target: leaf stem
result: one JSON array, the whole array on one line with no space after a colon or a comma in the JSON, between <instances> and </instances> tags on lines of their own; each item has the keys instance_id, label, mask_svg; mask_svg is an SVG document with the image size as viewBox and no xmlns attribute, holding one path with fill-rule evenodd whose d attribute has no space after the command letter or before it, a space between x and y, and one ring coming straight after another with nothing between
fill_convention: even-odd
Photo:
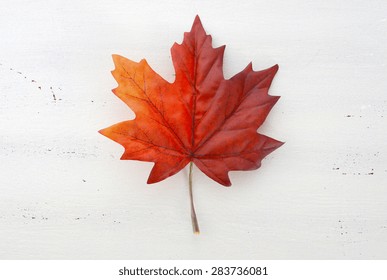
<instances>
[{"instance_id":1,"label":"leaf stem","mask_svg":"<svg viewBox=\"0 0 387 280\"><path fill-rule=\"evenodd\" d=\"M191 214L191 218L193 230L194 235L195 234L200 234L199 224L198 223L193 200L192 181L192 177L193 163L191 160L189 167L189 194L190 198Z\"/></svg>"}]
</instances>

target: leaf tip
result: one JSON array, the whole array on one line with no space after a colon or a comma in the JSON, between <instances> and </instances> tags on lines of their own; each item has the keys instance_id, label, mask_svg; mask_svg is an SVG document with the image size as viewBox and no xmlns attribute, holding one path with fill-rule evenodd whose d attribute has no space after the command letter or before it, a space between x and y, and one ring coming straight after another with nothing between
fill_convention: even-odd
<instances>
[{"instance_id":1,"label":"leaf tip","mask_svg":"<svg viewBox=\"0 0 387 280\"><path fill-rule=\"evenodd\" d=\"M197 13L194 20L194 24L197 23L197 24L201 24L201 20L198 14Z\"/></svg>"},{"instance_id":2,"label":"leaf tip","mask_svg":"<svg viewBox=\"0 0 387 280\"><path fill-rule=\"evenodd\" d=\"M116 64L116 61L117 63L119 59L123 57L117 54L112 54L112 58L114 63Z\"/></svg>"},{"instance_id":3,"label":"leaf tip","mask_svg":"<svg viewBox=\"0 0 387 280\"><path fill-rule=\"evenodd\" d=\"M282 96L275 96L269 95L269 97L273 100L272 103L272 107L276 104L281 97Z\"/></svg>"},{"instance_id":4,"label":"leaf tip","mask_svg":"<svg viewBox=\"0 0 387 280\"><path fill-rule=\"evenodd\" d=\"M151 175L153 174L150 174L147 180L147 184L152 184L157 182L154 177L154 176Z\"/></svg>"},{"instance_id":5,"label":"leaf tip","mask_svg":"<svg viewBox=\"0 0 387 280\"><path fill-rule=\"evenodd\" d=\"M219 180L215 180L219 183L225 187L227 187L227 188L232 186L231 180L229 178L228 174L226 174L226 177L221 179L222 180L217 181Z\"/></svg>"},{"instance_id":6,"label":"leaf tip","mask_svg":"<svg viewBox=\"0 0 387 280\"><path fill-rule=\"evenodd\" d=\"M278 69L279 71L279 66L280 65L276 64L270 68L268 69L272 70L272 71L274 74L277 73Z\"/></svg>"},{"instance_id":7,"label":"leaf tip","mask_svg":"<svg viewBox=\"0 0 387 280\"><path fill-rule=\"evenodd\" d=\"M191 30L192 33L195 30L203 30L203 31L205 34L204 29L204 28L201 21L200 17L197 15L196 14Z\"/></svg>"},{"instance_id":8,"label":"leaf tip","mask_svg":"<svg viewBox=\"0 0 387 280\"><path fill-rule=\"evenodd\" d=\"M264 152L265 156L266 156L286 143L284 142L282 142L273 138L267 137L266 135L267 139L267 140L264 146Z\"/></svg>"}]
</instances>

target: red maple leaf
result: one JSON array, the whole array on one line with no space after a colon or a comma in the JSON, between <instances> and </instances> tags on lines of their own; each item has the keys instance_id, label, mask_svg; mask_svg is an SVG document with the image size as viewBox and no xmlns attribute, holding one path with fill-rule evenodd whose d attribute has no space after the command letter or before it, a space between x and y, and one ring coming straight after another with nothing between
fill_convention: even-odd
<instances>
[{"instance_id":1,"label":"red maple leaf","mask_svg":"<svg viewBox=\"0 0 387 280\"><path fill-rule=\"evenodd\" d=\"M158 182L177 173L189 163L194 164L204 173L217 182L225 186L231 186L228 172L234 170L251 170L259 168L263 158L284 143L258 133L257 130L262 124L279 97L267 95L270 85L278 69L278 65L261 71L253 71L251 62L245 69L228 80L224 79L222 68L223 64L223 55L225 47L213 48L211 36L206 34L197 15L190 32L184 34L184 40L180 45L176 43L171 47L172 58L176 74L176 80L171 84L165 80L152 69L144 59L137 63L118 55L113 55L115 69L112 73L119 86L112 91L135 112L135 119L122 122L101 130L100 133L122 145L126 149L121 159L146 161L155 163L148 179L148 183Z\"/></svg>"}]
</instances>

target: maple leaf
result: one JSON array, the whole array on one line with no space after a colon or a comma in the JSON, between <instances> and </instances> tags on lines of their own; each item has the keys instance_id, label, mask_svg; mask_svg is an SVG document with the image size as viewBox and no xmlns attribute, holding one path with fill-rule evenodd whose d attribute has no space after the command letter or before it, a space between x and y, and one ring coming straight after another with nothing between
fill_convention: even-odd
<instances>
[{"instance_id":1,"label":"maple leaf","mask_svg":"<svg viewBox=\"0 0 387 280\"><path fill-rule=\"evenodd\" d=\"M253 71L251 62L245 69L228 80L224 78L222 69L225 46L213 49L211 36L206 34L197 15L190 32L185 33L182 44L175 43L171 49L173 63L176 75L175 81L171 84L165 80L152 69L144 59L137 63L118 55L113 55L115 67L112 73L119 86L112 91L135 112L135 119L122 122L101 130L100 133L122 145L125 149L121 159L146 161L155 163L148 179L148 183L155 183L175 174L190 163L190 183L193 163L210 178L225 186L231 185L228 173L233 170L251 170L259 168L264 157L284 143L256 132L262 124L279 97L267 95L270 85L278 69L278 65L261 71ZM190 184L191 197L192 188Z\"/></svg>"}]
</instances>

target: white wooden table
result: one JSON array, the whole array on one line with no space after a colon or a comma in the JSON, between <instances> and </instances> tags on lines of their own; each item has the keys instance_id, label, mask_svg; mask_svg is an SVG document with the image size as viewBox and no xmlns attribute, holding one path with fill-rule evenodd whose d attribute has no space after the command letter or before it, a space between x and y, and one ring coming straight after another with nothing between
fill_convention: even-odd
<instances>
[{"instance_id":1,"label":"white wooden table","mask_svg":"<svg viewBox=\"0 0 387 280\"><path fill-rule=\"evenodd\" d=\"M0 259L9 259L305 259L387 259L387 1L382 1L203 1L20 1L0 0ZM110 92L117 85L109 72L113 69L111 54L116 53L137 61L146 57L151 66L169 81L173 81L173 69L169 50L174 42L181 42L184 31L189 31L196 14L200 15L205 29L212 35L215 47L226 44L224 72L227 78L239 72L252 60L255 71L279 63L280 67L270 93L283 96L259 131L287 143L264 160L262 168L251 172L232 172L232 188L223 188L195 169L194 186L197 211L202 232L200 236L193 236L190 224L186 170L156 185L145 185L152 163L119 160L123 150L120 146L97 133L99 129L133 117L131 111Z\"/></svg>"}]
</instances>

